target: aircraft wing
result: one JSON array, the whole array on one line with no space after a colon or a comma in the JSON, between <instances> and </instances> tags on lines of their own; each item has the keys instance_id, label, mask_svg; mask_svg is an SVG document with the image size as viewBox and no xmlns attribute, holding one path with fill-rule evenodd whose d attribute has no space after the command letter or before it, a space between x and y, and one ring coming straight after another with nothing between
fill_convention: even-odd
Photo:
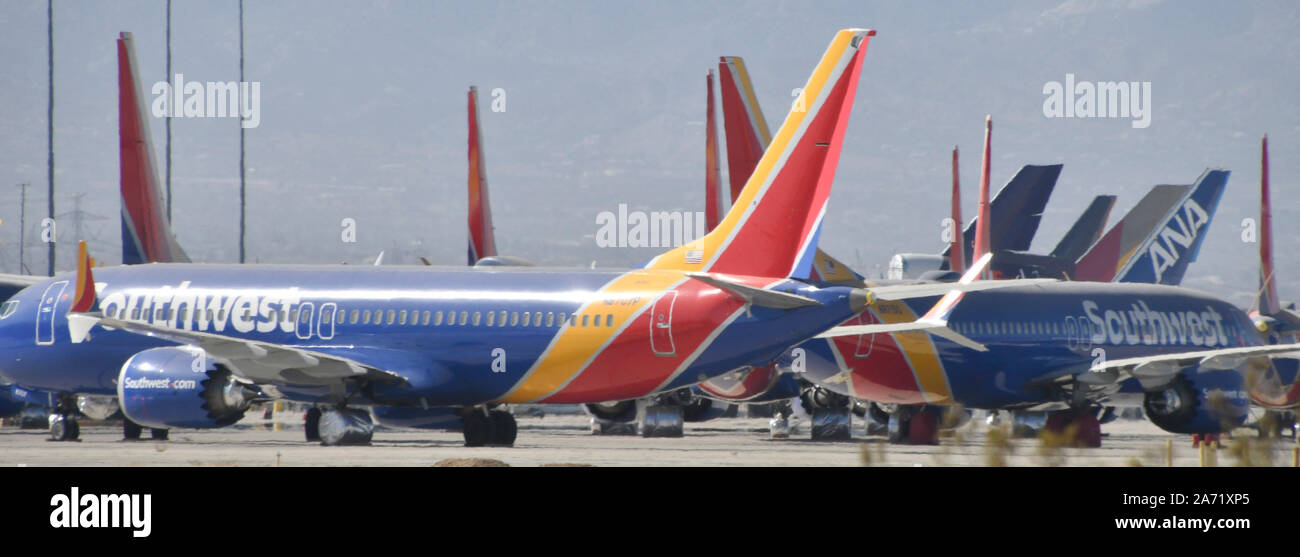
<instances>
[{"instance_id":1,"label":"aircraft wing","mask_svg":"<svg viewBox=\"0 0 1300 557\"><path fill-rule=\"evenodd\" d=\"M986 346L948 328L946 321L922 318L912 322L885 324L855 325L835 327L817 336L816 338L831 338L841 336L855 336L867 334L894 333L898 332L921 331L945 338L965 347L982 352L989 350Z\"/></svg>"},{"instance_id":2,"label":"aircraft wing","mask_svg":"<svg viewBox=\"0 0 1300 557\"><path fill-rule=\"evenodd\" d=\"M106 317L97 313L68 314L69 328L75 342L80 342L95 324L202 348L209 356L226 365L239 377L258 383L287 383L299 385L324 385L351 378L368 378L387 381L406 381L403 377L395 373L363 364L350 359L296 347L211 333L180 329L139 322Z\"/></svg>"},{"instance_id":3,"label":"aircraft wing","mask_svg":"<svg viewBox=\"0 0 1300 557\"><path fill-rule=\"evenodd\" d=\"M888 300L899 300L911 298L937 296L944 295L952 291L967 292L987 290L1047 283L1059 281L1051 278L1041 278L1037 279L1020 279L984 281L965 283L932 283L880 286L868 288L875 299Z\"/></svg>"},{"instance_id":4,"label":"aircraft wing","mask_svg":"<svg viewBox=\"0 0 1300 557\"><path fill-rule=\"evenodd\" d=\"M1171 379L1185 366L1197 364L1199 369L1210 370L1234 369L1250 358L1285 354L1294 355L1300 354L1300 343L1205 350L1110 360L1093 365L1087 372L1079 375L1076 379L1086 384L1095 385L1111 384L1132 377L1137 378L1144 388L1150 389L1158 387Z\"/></svg>"},{"instance_id":5,"label":"aircraft wing","mask_svg":"<svg viewBox=\"0 0 1300 557\"><path fill-rule=\"evenodd\" d=\"M7 274L0 274L0 286L16 288L21 289L38 283L49 278L45 276Z\"/></svg>"}]
</instances>

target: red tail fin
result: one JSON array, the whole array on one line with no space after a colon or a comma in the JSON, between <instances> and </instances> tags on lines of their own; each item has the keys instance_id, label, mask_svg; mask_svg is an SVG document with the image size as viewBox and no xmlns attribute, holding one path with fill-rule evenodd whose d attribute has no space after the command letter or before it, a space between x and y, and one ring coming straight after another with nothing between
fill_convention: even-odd
<instances>
[{"instance_id":1,"label":"red tail fin","mask_svg":"<svg viewBox=\"0 0 1300 557\"><path fill-rule=\"evenodd\" d=\"M868 38L875 31L861 30L843 30L838 33L810 78L793 108L756 167L737 200L717 228L699 240L665 253L653 260L647 267L740 274L768 277L807 277L812 268L818 232L838 160Z\"/></svg>"},{"instance_id":2,"label":"red tail fin","mask_svg":"<svg viewBox=\"0 0 1300 557\"><path fill-rule=\"evenodd\" d=\"M152 144L136 64L136 59L131 32L122 32L118 40L119 92L120 186L122 206L122 264L134 264L156 262L189 262L188 258L174 238L163 207L158 179L153 160ZM176 92L169 91L169 100L176 98Z\"/></svg>"},{"instance_id":3,"label":"red tail fin","mask_svg":"<svg viewBox=\"0 0 1300 557\"><path fill-rule=\"evenodd\" d=\"M721 220L723 213L723 207L718 156L713 87L713 72L709 71L707 77L707 102L706 145L706 220L707 230L713 230Z\"/></svg>"},{"instance_id":4,"label":"red tail fin","mask_svg":"<svg viewBox=\"0 0 1300 557\"><path fill-rule=\"evenodd\" d=\"M989 199L990 169L991 132L991 115L986 117L986 129L982 161L979 206L979 211L977 219L975 244L972 258L977 261L985 254L991 252L990 237L991 220ZM990 277L986 274L985 279Z\"/></svg>"},{"instance_id":5,"label":"red tail fin","mask_svg":"<svg viewBox=\"0 0 1300 557\"><path fill-rule=\"evenodd\" d=\"M958 148L954 146L952 157L952 221L952 230L953 236L949 253L950 270L959 273L963 273L965 268L964 261L964 238L960 204L960 192L958 166Z\"/></svg>"},{"instance_id":6,"label":"red tail fin","mask_svg":"<svg viewBox=\"0 0 1300 557\"><path fill-rule=\"evenodd\" d=\"M743 60L739 57L725 56L720 58L719 66L721 98L727 142L727 154L731 194L730 201L735 202L771 140L771 135L760 107Z\"/></svg>"},{"instance_id":7,"label":"red tail fin","mask_svg":"<svg viewBox=\"0 0 1300 557\"><path fill-rule=\"evenodd\" d=\"M1260 313L1266 315L1277 315L1281 310L1274 273L1273 246L1272 236L1267 135L1261 141L1261 200L1259 230L1260 256L1260 294L1257 304L1257 308Z\"/></svg>"},{"instance_id":8,"label":"red tail fin","mask_svg":"<svg viewBox=\"0 0 1300 557\"><path fill-rule=\"evenodd\" d=\"M491 216L481 134L478 115L477 88L471 85L468 94L468 226L469 233L468 264L473 266L479 259L497 255Z\"/></svg>"}]
</instances>

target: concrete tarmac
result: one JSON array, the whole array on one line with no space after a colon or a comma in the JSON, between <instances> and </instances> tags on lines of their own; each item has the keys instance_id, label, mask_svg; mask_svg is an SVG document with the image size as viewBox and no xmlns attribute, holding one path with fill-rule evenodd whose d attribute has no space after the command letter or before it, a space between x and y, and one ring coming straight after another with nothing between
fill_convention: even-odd
<instances>
[{"instance_id":1,"label":"concrete tarmac","mask_svg":"<svg viewBox=\"0 0 1300 557\"><path fill-rule=\"evenodd\" d=\"M172 430L169 441L122 441L120 423L83 423L79 442L50 442L44 430L21 430L11 425L0 428L0 466L430 466L449 459L491 459L513 466L578 465L629 467L669 467L692 466L722 467L863 466L984 466L999 463L1012 466L1164 466L1171 449L1173 466L1191 467L1209 464L1228 466L1239 464L1293 466L1295 442L1287 438L1265 445L1249 434L1223 440L1223 449L1205 452L1192 448L1190 436L1168 434L1146 421L1117 421L1103 426L1104 438L1100 449L1055 448L1039 439L1012 439L1003 444L989 442L989 427L974 420L935 446L889 445L882 437L864 435L860 420L854 422L854 439L840 442L809 441L806 424L787 439L770 439L765 418L731 418L687 424L684 438L592 435L587 415L520 416L516 446L466 448L459 432L378 428L370 446L326 447L304 441L300 414L281 413L271 420L249 417L233 427L213 430Z\"/></svg>"}]
</instances>

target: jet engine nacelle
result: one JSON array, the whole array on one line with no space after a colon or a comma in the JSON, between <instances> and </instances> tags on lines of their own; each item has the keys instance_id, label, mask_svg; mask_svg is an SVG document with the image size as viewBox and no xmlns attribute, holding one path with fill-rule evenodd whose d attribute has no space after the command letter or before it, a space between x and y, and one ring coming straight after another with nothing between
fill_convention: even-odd
<instances>
[{"instance_id":1,"label":"jet engine nacelle","mask_svg":"<svg viewBox=\"0 0 1300 557\"><path fill-rule=\"evenodd\" d=\"M212 428L228 426L240 420L257 394L251 387L235 380L229 370L207 357L204 351L195 347L180 346L155 348L140 352L130 358L123 366L118 379L117 392L123 412L131 421L146 427L165 429L174 427L197 428Z\"/></svg>"},{"instance_id":2,"label":"jet engine nacelle","mask_svg":"<svg viewBox=\"0 0 1300 557\"><path fill-rule=\"evenodd\" d=\"M755 399L765 394L777 384L781 372L775 364L756 368L746 368L713 378L698 385L699 390L707 397L730 402L743 402Z\"/></svg>"},{"instance_id":3,"label":"jet engine nacelle","mask_svg":"<svg viewBox=\"0 0 1300 557\"><path fill-rule=\"evenodd\" d=\"M1144 408L1148 417L1155 425L1169 432L1185 434L1223 433L1241 425L1246 420L1249 407L1249 398L1242 375L1237 370L1225 370L1197 372L1194 367L1189 371L1184 371L1159 390L1149 391L1145 394Z\"/></svg>"}]
</instances>

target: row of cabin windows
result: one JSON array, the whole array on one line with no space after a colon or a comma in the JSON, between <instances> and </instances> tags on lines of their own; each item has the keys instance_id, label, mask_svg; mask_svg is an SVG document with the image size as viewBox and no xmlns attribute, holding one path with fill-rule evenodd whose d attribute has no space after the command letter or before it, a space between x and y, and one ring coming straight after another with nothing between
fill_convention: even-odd
<instances>
[{"instance_id":1,"label":"row of cabin windows","mask_svg":"<svg viewBox=\"0 0 1300 557\"><path fill-rule=\"evenodd\" d=\"M131 308L129 312L126 307L120 307L113 311L108 312L107 317L126 320L150 320L150 311L139 307ZM182 308L178 310L172 309L161 309L153 310L153 321L158 322L171 320L174 315L179 322L185 322L190 316L190 308ZM227 313L225 309L217 310L209 309L194 311L194 317L201 319L206 315L206 321L225 321ZM299 311L280 310L272 313L278 321L287 323L293 321L294 316L298 315ZM244 320L251 320L253 316L252 310L246 310L243 314Z\"/></svg>"},{"instance_id":2,"label":"row of cabin windows","mask_svg":"<svg viewBox=\"0 0 1300 557\"><path fill-rule=\"evenodd\" d=\"M362 310L354 309L349 312L347 320L349 324L428 325L432 322L434 326L450 325L497 326L551 327L562 326L567 322L570 327L612 327L614 323L613 314L591 316L553 312L509 312L505 310L488 312L456 312L404 310ZM185 322L189 316L189 308L154 310L154 322L170 321L174 315L179 322ZM129 311L124 307L119 307L116 312L110 312L109 318L133 320L149 319L149 310L136 307ZM273 313L278 321L286 323L294 321L308 322L311 318L311 313L304 313L299 309L292 311L283 309ZM201 309L194 315L201 319L206 312L206 321L225 321L227 310ZM322 324L333 324L333 312L321 314ZM246 320L252 319L253 312L247 309L242 316Z\"/></svg>"},{"instance_id":3,"label":"row of cabin windows","mask_svg":"<svg viewBox=\"0 0 1300 557\"><path fill-rule=\"evenodd\" d=\"M349 312L347 320L349 324L425 325L442 326L463 326L468 325L494 327L516 326L531 327L555 327L562 326L567 322L570 327L612 327L614 323L614 314L596 315L582 315L557 312L510 312L505 310L484 312L452 311L421 311L393 310L362 310L354 309Z\"/></svg>"},{"instance_id":4,"label":"row of cabin windows","mask_svg":"<svg viewBox=\"0 0 1300 557\"><path fill-rule=\"evenodd\" d=\"M954 324L957 332L966 335L1030 335L1043 336L1050 335L1055 336L1061 334L1062 327L1058 323L1052 322L960 322ZM1091 330L1087 327L1090 323L1085 321L1085 327L1082 333L1091 334Z\"/></svg>"}]
</instances>

